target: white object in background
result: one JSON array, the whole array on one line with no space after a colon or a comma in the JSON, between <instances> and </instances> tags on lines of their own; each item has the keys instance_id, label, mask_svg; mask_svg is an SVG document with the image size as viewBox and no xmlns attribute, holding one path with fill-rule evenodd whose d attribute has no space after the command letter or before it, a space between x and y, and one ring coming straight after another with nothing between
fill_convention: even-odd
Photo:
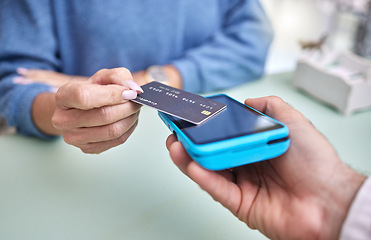
<instances>
[{"instance_id":1,"label":"white object in background","mask_svg":"<svg viewBox=\"0 0 371 240\"><path fill-rule=\"evenodd\" d=\"M318 57L304 57L298 60L297 66L294 77L293 84L314 97L334 107L347 116L357 110L367 109L371 107L371 62L352 53L348 52L344 52L330 57L322 56L320 60Z\"/></svg>"},{"instance_id":2,"label":"white object in background","mask_svg":"<svg viewBox=\"0 0 371 240\"><path fill-rule=\"evenodd\" d=\"M7 126L6 122L4 118L0 117L0 137L1 135L10 134L14 134L16 132L15 128L10 128L12 127Z\"/></svg>"}]
</instances>

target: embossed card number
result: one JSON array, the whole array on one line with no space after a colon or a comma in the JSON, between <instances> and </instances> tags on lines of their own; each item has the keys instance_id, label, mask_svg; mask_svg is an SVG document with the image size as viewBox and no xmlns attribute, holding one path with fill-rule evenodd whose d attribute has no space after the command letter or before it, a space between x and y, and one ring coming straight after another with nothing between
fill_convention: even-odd
<instances>
[{"instance_id":1,"label":"embossed card number","mask_svg":"<svg viewBox=\"0 0 371 240\"><path fill-rule=\"evenodd\" d=\"M139 94L137 98L132 100L134 102L152 107L160 111L195 124L200 124L214 116L225 109L227 105L201 96L168 86L159 82L154 81L140 87L145 91L143 93Z\"/></svg>"}]
</instances>

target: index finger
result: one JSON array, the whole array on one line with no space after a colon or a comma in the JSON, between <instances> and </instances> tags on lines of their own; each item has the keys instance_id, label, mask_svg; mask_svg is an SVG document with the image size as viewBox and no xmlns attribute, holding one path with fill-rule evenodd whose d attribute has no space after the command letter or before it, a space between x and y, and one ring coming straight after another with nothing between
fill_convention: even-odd
<instances>
[{"instance_id":1,"label":"index finger","mask_svg":"<svg viewBox=\"0 0 371 240\"><path fill-rule=\"evenodd\" d=\"M56 94L56 102L61 108L66 109L75 108L85 110L96 108L109 105L113 105L121 103L128 100L123 100L123 91L128 88L123 86L111 84L112 85L104 85L92 84L88 82L84 81L73 81L75 82L70 82L61 87Z\"/></svg>"},{"instance_id":2,"label":"index finger","mask_svg":"<svg viewBox=\"0 0 371 240\"><path fill-rule=\"evenodd\" d=\"M130 71L124 68L118 68L114 69L103 69L94 74L88 81L73 81L61 87L57 93L56 97L57 105L64 109L75 108L85 110L110 105L118 104L127 101L124 99L132 99L136 97L136 95L143 91L140 86L133 81Z\"/></svg>"},{"instance_id":3,"label":"index finger","mask_svg":"<svg viewBox=\"0 0 371 240\"><path fill-rule=\"evenodd\" d=\"M241 192L239 188L232 180L233 179L232 172L228 170L218 171L214 171L208 170L202 167L197 163L191 159L180 142L174 140L176 139L171 135L167 141L169 151L171 157L173 161L181 171L199 185L203 189L209 193L214 199L230 210L235 214L237 213L238 206L240 206L239 201L241 198Z\"/></svg>"}]
</instances>

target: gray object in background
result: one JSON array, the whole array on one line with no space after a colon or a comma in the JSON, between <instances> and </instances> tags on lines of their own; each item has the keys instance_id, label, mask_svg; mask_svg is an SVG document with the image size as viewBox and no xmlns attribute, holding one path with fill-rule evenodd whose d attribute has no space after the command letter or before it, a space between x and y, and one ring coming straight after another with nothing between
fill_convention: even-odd
<instances>
[{"instance_id":1,"label":"gray object in background","mask_svg":"<svg viewBox=\"0 0 371 240\"><path fill-rule=\"evenodd\" d=\"M6 120L4 118L0 117L0 137L1 135L10 134L14 134L16 132L15 128L8 127L6 123Z\"/></svg>"},{"instance_id":2,"label":"gray object in background","mask_svg":"<svg viewBox=\"0 0 371 240\"><path fill-rule=\"evenodd\" d=\"M360 15L360 20L357 29L355 38L354 49L355 53L361 56L371 59L371 1L369 1L367 7L367 11L361 17Z\"/></svg>"},{"instance_id":3,"label":"gray object in background","mask_svg":"<svg viewBox=\"0 0 371 240\"><path fill-rule=\"evenodd\" d=\"M310 95L335 108L344 114L349 115L356 111L363 110L367 108L371 108L371 62L352 53L348 52L343 52L326 59L323 55L321 58L327 60L322 62L317 58L306 57L299 60L295 74L293 84Z\"/></svg>"}]
</instances>

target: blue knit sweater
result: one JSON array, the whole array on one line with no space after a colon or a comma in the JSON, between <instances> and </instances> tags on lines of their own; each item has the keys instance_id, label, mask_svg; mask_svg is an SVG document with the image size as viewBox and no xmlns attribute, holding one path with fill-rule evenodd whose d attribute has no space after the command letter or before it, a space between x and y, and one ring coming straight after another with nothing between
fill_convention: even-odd
<instances>
[{"instance_id":1,"label":"blue knit sweater","mask_svg":"<svg viewBox=\"0 0 371 240\"><path fill-rule=\"evenodd\" d=\"M16 71L17 67L48 69L68 74L89 76L102 68L126 67L133 72L144 69L151 65L174 64L182 75L184 89L193 92L204 92L231 87L260 77L263 73L267 52L272 39L271 26L258 0L103 0L78 1L74 0L1 0L0 5L0 115L6 118L8 125L14 126L21 134L45 137L34 125L31 115L31 108L34 98L42 92L49 91L49 86L41 84L18 85L13 83L13 78L17 76Z\"/></svg>"}]
</instances>

